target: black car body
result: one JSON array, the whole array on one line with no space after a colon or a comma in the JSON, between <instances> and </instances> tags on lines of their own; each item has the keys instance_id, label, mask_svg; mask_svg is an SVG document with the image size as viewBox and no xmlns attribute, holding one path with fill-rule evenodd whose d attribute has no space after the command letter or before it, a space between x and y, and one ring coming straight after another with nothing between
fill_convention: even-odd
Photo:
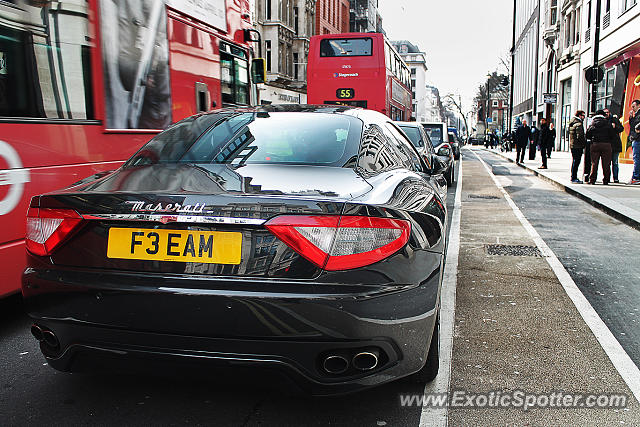
<instances>
[{"instance_id":1,"label":"black car body","mask_svg":"<svg viewBox=\"0 0 640 427\"><path fill-rule=\"evenodd\" d=\"M437 184L440 184L442 198L446 200L446 188L449 183L448 178L451 172L451 166L449 158L437 155L430 139L426 133L422 125L416 122L406 122L396 121L395 124L400 128L422 157L428 167L435 171L441 171L441 174L432 174L432 181Z\"/></svg>"},{"instance_id":2,"label":"black car body","mask_svg":"<svg viewBox=\"0 0 640 427\"><path fill-rule=\"evenodd\" d=\"M442 163L446 164L444 175L449 186L455 181L455 161L453 149L451 142L449 140L449 135L447 131L447 127L445 123L436 122L438 123L420 123L423 128L424 132L429 138L436 154Z\"/></svg>"},{"instance_id":3,"label":"black car body","mask_svg":"<svg viewBox=\"0 0 640 427\"><path fill-rule=\"evenodd\" d=\"M280 368L313 394L329 394L355 391L416 373L429 380L437 374L438 310L446 236L446 209L426 166L401 131L380 113L347 107L277 106L263 108L220 110L187 118L156 136L119 169L107 175L89 178L61 191L33 197L28 216L28 265L23 275L23 295L29 315L35 320L32 329L50 366L61 371L79 371L109 361L154 361L168 359Z\"/></svg>"}]
</instances>

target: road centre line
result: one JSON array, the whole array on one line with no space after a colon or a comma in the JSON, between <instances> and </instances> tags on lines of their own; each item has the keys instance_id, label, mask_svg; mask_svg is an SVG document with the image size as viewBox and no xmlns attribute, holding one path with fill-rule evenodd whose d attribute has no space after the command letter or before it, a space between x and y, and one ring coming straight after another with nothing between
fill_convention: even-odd
<instances>
[{"instance_id":1,"label":"road centre line","mask_svg":"<svg viewBox=\"0 0 640 427\"><path fill-rule=\"evenodd\" d=\"M635 397L640 403L640 370L635 364L577 286L560 261L520 210L484 160L474 152L473 153L483 165L503 195L522 225L534 241L536 245L560 282L563 288L598 341L616 369Z\"/></svg>"},{"instance_id":2,"label":"road centre line","mask_svg":"<svg viewBox=\"0 0 640 427\"><path fill-rule=\"evenodd\" d=\"M433 394L448 393L450 386L453 339L455 319L455 311L457 276L460 242L460 232L462 197L462 157L459 164L455 198L449 235L441 293L440 322L439 371L436 379L425 385L424 395ZM421 427L433 426L446 427L448 423L448 407L430 407L426 406L422 408L419 425Z\"/></svg>"}]
</instances>

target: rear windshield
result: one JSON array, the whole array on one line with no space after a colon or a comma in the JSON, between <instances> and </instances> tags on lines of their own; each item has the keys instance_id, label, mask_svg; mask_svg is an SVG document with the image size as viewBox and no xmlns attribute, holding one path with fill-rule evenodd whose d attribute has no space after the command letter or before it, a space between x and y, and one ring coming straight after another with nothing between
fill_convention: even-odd
<instances>
[{"instance_id":1,"label":"rear windshield","mask_svg":"<svg viewBox=\"0 0 640 427\"><path fill-rule=\"evenodd\" d=\"M428 136L429 136L433 146L435 147L439 145L443 142L443 135L442 126L437 124L423 124L423 127Z\"/></svg>"},{"instance_id":2,"label":"rear windshield","mask_svg":"<svg viewBox=\"0 0 640 427\"><path fill-rule=\"evenodd\" d=\"M399 127L403 130L415 147L423 147L424 145L422 140L420 131L416 127L408 126L401 126Z\"/></svg>"},{"instance_id":3,"label":"rear windshield","mask_svg":"<svg viewBox=\"0 0 640 427\"><path fill-rule=\"evenodd\" d=\"M347 39L322 39L320 45L320 57L333 57L356 56L372 56L372 47L373 43L371 38L351 38Z\"/></svg>"},{"instance_id":4,"label":"rear windshield","mask_svg":"<svg viewBox=\"0 0 640 427\"><path fill-rule=\"evenodd\" d=\"M228 164L232 165L281 163L288 164L342 166L352 162L358 151L362 129L361 121L353 117L333 114L292 112L252 112L248 113L230 113L210 114L188 118L159 134L147 144L127 162L127 166L163 163Z\"/></svg>"}]
</instances>

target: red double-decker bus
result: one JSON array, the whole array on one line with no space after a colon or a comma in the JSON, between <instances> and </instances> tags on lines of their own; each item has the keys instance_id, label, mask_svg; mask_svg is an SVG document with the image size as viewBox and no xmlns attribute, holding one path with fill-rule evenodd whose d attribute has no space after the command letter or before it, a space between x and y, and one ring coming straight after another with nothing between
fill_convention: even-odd
<instances>
[{"instance_id":1,"label":"red double-decker bus","mask_svg":"<svg viewBox=\"0 0 640 427\"><path fill-rule=\"evenodd\" d=\"M70 185L93 174L115 169L153 135L174 122L200 111L209 110L214 106L250 104L252 94L249 75L250 45L250 19L249 0L210 0L203 2L184 0L65 0L54 2L53 1L0 2L0 220L0 296L17 292L25 262L24 238L26 213L31 196Z\"/></svg>"},{"instance_id":2,"label":"red double-decker bus","mask_svg":"<svg viewBox=\"0 0 640 427\"><path fill-rule=\"evenodd\" d=\"M400 56L381 33L343 33L313 36L311 39L308 62L307 101L311 104L338 104L358 106L378 111L395 120L409 120L412 112L412 99L410 85L410 70Z\"/></svg>"}]
</instances>

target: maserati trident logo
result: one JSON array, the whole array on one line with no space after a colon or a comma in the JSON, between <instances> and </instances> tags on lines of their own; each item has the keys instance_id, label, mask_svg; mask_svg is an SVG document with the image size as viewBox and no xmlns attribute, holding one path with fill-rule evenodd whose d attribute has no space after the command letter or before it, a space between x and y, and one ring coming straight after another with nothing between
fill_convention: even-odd
<instances>
[{"instance_id":1,"label":"maserati trident logo","mask_svg":"<svg viewBox=\"0 0 640 427\"><path fill-rule=\"evenodd\" d=\"M182 205L178 203L171 203L167 204L159 203L154 204L152 203L146 203L142 201L127 201L126 204L131 205L131 212L163 213L204 213L205 203L197 203L194 205L186 204L188 205ZM167 221L176 220L171 216L162 217L161 221Z\"/></svg>"}]
</instances>

